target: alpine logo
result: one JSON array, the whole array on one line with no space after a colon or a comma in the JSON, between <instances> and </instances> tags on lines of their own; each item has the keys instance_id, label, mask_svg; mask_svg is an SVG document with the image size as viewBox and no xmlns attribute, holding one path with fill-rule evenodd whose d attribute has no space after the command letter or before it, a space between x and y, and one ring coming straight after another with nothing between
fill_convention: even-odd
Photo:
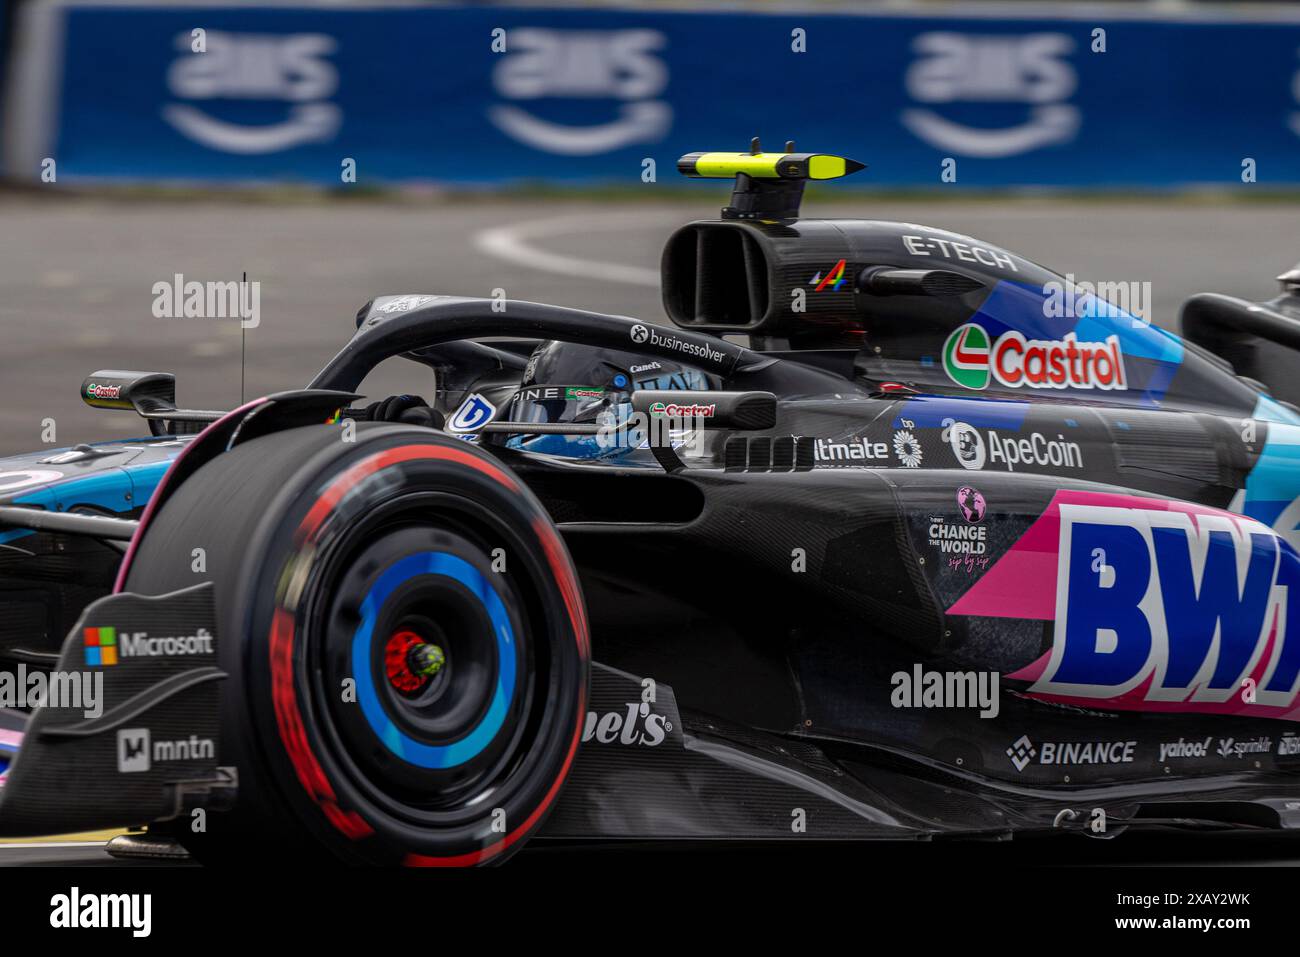
<instances>
[{"instance_id":1,"label":"alpine logo","mask_svg":"<svg viewBox=\"0 0 1300 957\"><path fill-rule=\"evenodd\" d=\"M1026 339L1020 332L1008 331L992 341L984 327L976 323L966 323L953 331L944 343L943 364L948 377L960 387L982 391L994 380L1008 388L1124 390L1128 387L1119 336L1112 335L1103 342L1080 342L1072 331L1060 340Z\"/></svg>"},{"instance_id":2,"label":"alpine logo","mask_svg":"<svg viewBox=\"0 0 1300 957\"><path fill-rule=\"evenodd\" d=\"M838 263L824 274L819 270L809 281L809 285L815 286L813 292L821 292L828 289L833 292L839 291L846 281L844 275L847 262L842 258Z\"/></svg>"}]
</instances>

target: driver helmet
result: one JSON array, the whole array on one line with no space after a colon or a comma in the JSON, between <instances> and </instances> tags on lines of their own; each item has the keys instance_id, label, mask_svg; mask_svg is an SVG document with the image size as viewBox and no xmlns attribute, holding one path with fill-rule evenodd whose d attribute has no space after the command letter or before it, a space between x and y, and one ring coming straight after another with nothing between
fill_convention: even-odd
<instances>
[{"instance_id":1,"label":"driver helmet","mask_svg":"<svg viewBox=\"0 0 1300 957\"><path fill-rule=\"evenodd\" d=\"M520 387L508 406L508 422L594 424L613 433L632 418L631 393L637 390L710 390L710 377L697 370L666 359L586 345L551 341L539 345L528 361ZM633 456L646 439L633 428L617 443L602 435L518 435L508 438L506 446L534 452L580 459L621 459Z\"/></svg>"}]
</instances>

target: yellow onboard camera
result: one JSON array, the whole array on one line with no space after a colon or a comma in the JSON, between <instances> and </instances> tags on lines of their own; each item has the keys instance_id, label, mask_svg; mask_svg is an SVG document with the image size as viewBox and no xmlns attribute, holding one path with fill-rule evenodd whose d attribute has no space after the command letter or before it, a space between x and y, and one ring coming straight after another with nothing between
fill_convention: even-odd
<instances>
[{"instance_id":1,"label":"yellow onboard camera","mask_svg":"<svg viewBox=\"0 0 1300 957\"><path fill-rule=\"evenodd\" d=\"M809 180L827 180L841 177L865 168L865 164L843 157L821 153L796 153L793 141L788 141L782 153L764 153L756 136L748 153L698 152L684 155L677 162L678 171L690 178L736 178L731 203L722 209L722 217L729 219L789 220L798 218L804 185Z\"/></svg>"}]
</instances>

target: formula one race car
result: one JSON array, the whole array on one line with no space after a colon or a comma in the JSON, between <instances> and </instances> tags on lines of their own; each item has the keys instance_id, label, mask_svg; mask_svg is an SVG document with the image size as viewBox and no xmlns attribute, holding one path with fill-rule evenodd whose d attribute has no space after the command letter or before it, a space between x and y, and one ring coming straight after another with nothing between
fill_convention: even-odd
<instances>
[{"instance_id":1,"label":"formula one race car","mask_svg":"<svg viewBox=\"0 0 1300 957\"><path fill-rule=\"evenodd\" d=\"M13 751L0 802L0 833L13 835L149 824L143 847L184 847L215 862L272 841L277 852L429 865L497 862L532 836L572 839L1003 837L1020 833L1167 826L1292 829L1300 825L1300 641L1297 540L1300 512L1300 270L1283 275L1284 294L1264 305L1204 294L1183 307L1183 339L1019 256L975 239L913 224L797 218L804 182L852 173L860 164L787 146L785 153L689 154L678 165L688 175L736 178L722 218L681 227L663 251L663 298L672 326L545 305L421 295L379 296L361 308L354 337L309 384L223 413L178 409L171 375L98 371L81 388L89 404L143 415L153 436L0 460L0 647L11 695L39 685L44 696L0 712L0 747ZM393 355L423 366L427 392L353 406L365 374Z\"/></svg>"}]
</instances>

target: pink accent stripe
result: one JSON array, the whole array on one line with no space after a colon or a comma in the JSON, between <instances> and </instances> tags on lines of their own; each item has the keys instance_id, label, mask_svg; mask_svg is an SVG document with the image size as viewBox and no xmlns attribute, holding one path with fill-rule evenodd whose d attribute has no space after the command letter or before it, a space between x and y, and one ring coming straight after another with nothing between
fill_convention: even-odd
<instances>
[{"instance_id":1,"label":"pink accent stripe","mask_svg":"<svg viewBox=\"0 0 1300 957\"><path fill-rule=\"evenodd\" d=\"M1238 522L1242 516L1211 507L1188 503L1121 494L1059 490L1042 514L1010 549L960 598L948 609L948 614L1049 621L1054 619L1060 534L1060 507L1067 504L1155 511L1186 512L1194 522L1199 515L1223 516ZM1037 662L1027 668L1036 668Z\"/></svg>"}]
</instances>

